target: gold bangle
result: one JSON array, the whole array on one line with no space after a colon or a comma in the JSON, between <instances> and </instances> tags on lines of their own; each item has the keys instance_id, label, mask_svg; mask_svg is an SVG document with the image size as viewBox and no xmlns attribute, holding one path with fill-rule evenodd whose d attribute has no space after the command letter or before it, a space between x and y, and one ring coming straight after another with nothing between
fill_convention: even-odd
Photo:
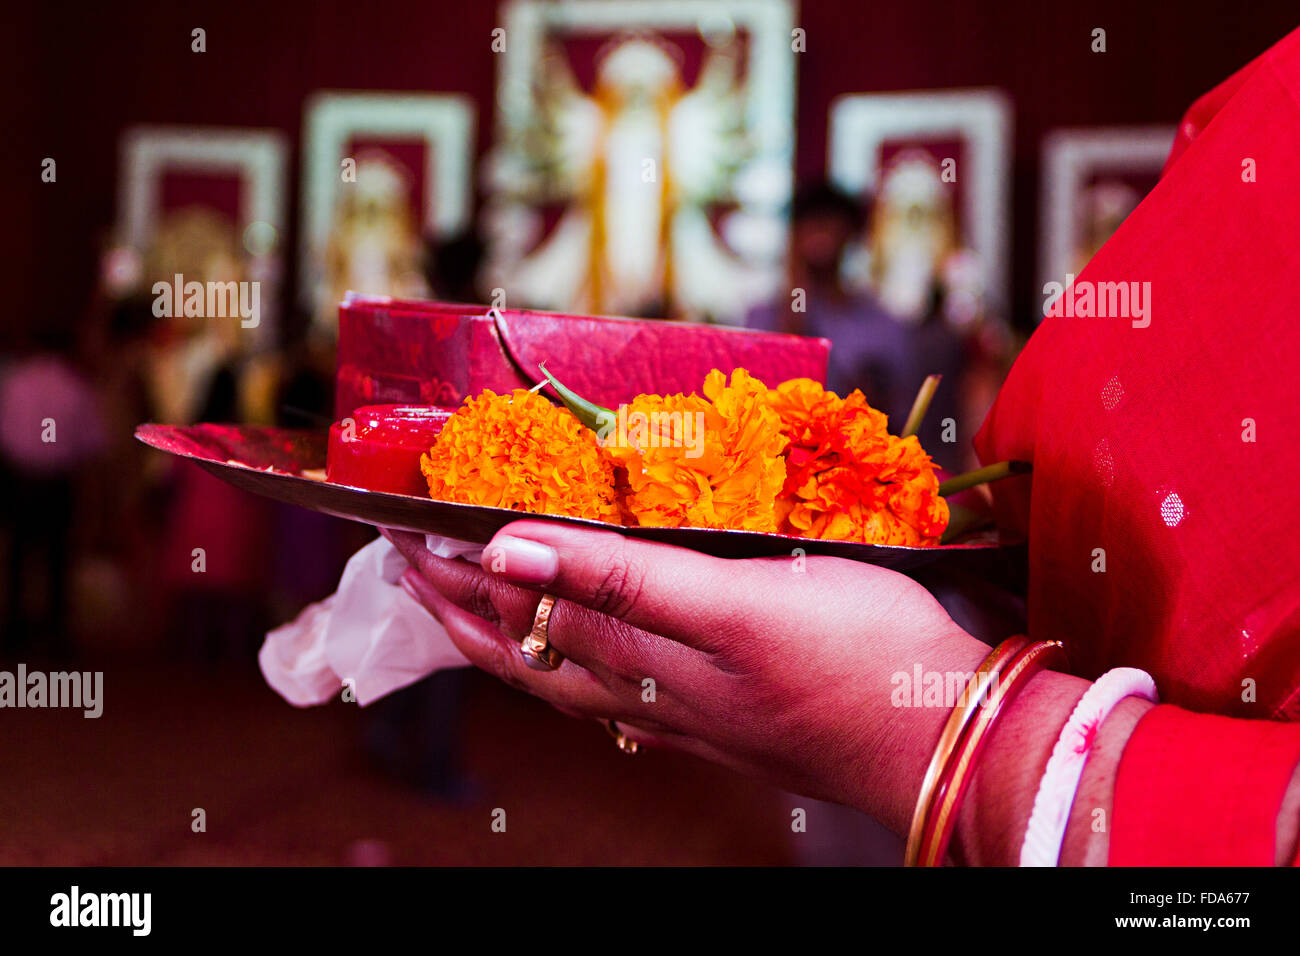
<instances>
[{"instance_id":1,"label":"gold bangle","mask_svg":"<svg viewBox=\"0 0 1300 956\"><path fill-rule=\"evenodd\" d=\"M997 680L960 742L949 773L944 774L936 790L930 812L930 821L924 829L919 866L937 866L942 864L957 821L959 807L973 779L973 770L998 718L1036 674L1061 658L1062 644L1057 641L1035 642L1006 664L1005 676Z\"/></svg>"},{"instance_id":2,"label":"gold bangle","mask_svg":"<svg viewBox=\"0 0 1300 956\"><path fill-rule=\"evenodd\" d=\"M963 734L978 709L990 685L1007 662L1029 644L1028 637L1017 635L1002 642L988 654L956 703L944 727L922 783L909 832L904 861L906 866L915 866L919 862L923 832L940 778Z\"/></svg>"}]
</instances>

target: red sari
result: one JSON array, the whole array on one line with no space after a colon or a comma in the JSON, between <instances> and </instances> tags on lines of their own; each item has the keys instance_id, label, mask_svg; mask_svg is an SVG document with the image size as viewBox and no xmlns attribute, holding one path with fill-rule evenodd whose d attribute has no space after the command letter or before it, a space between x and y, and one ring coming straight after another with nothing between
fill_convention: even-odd
<instances>
[{"instance_id":1,"label":"red sari","mask_svg":"<svg viewBox=\"0 0 1300 956\"><path fill-rule=\"evenodd\" d=\"M1090 679L1120 664L1150 671L1165 702L1140 721L1120 763L1111 833L1111 864L1272 864L1278 806L1300 758L1300 498L1300 405L1295 392L1300 349L1300 260L1300 31L1296 31L1193 105L1184 119L1161 181L1076 279L1076 290L1108 282L1151 283L1146 316L1046 318L1016 363L975 443L983 460L1031 460L1033 476L1002 483L994 496L1005 521L1030 532L1030 634L1065 640L1074 672Z\"/></svg>"}]
</instances>

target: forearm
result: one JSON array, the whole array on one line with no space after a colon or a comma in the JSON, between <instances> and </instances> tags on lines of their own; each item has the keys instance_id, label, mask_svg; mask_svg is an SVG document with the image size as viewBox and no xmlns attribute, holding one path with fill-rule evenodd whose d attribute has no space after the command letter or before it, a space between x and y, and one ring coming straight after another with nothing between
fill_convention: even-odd
<instances>
[{"instance_id":1,"label":"forearm","mask_svg":"<svg viewBox=\"0 0 1300 956\"><path fill-rule=\"evenodd\" d=\"M955 860L967 865L1018 865L1023 838L1042 776L1062 728L1090 683L1062 673L1044 672L1034 677L1012 704L1002 714L979 761L960 812L951 851Z\"/></svg>"},{"instance_id":2,"label":"forearm","mask_svg":"<svg viewBox=\"0 0 1300 956\"><path fill-rule=\"evenodd\" d=\"M1016 865L1042 775L1062 727L1089 683L1067 675L1049 672L1037 676L1003 716L981 760L960 815L951 855L961 863L977 865ZM1104 866L1109 860L1118 772L1125 747L1141 719L1156 705L1131 696L1120 702L1097 730L1072 806L1060 856L1061 865ZM1295 862L1300 836L1300 768L1295 768L1276 815L1276 864L1285 865Z\"/></svg>"},{"instance_id":3,"label":"forearm","mask_svg":"<svg viewBox=\"0 0 1300 956\"><path fill-rule=\"evenodd\" d=\"M1018 865L1023 838L1042 777L1060 732L1091 682L1066 674L1047 671L1034 677L1015 701L1003 712L980 759L960 811L950 852L954 860L967 865ZM1116 774L1125 743L1151 704L1138 698L1127 698L1118 705L1098 731L1077 790L1060 857L1062 865L1106 865ZM924 774L948 712L946 708L924 708L908 713L894 757L900 770L891 777L896 783L883 821L905 835ZM989 648L964 634L954 635L932 650L931 660L944 658L950 667L975 671Z\"/></svg>"},{"instance_id":4,"label":"forearm","mask_svg":"<svg viewBox=\"0 0 1300 956\"><path fill-rule=\"evenodd\" d=\"M904 707L867 708L863 722L870 725L861 736L876 743L861 754L853 782L853 805L875 818L898 834L906 836L925 775L949 712L946 706L913 706ZM917 660L925 672L974 674L989 651L989 647L954 626L953 633L936 639L918 650Z\"/></svg>"},{"instance_id":5,"label":"forearm","mask_svg":"<svg viewBox=\"0 0 1300 956\"><path fill-rule=\"evenodd\" d=\"M1107 864L1117 773L1125 745L1143 716L1155 705L1141 698L1131 697L1120 702L1101 725L1085 766L1071 811L1060 860L1065 866L1103 866Z\"/></svg>"},{"instance_id":6,"label":"forearm","mask_svg":"<svg viewBox=\"0 0 1300 956\"><path fill-rule=\"evenodd\" d=\"M1033 678L1012 705L1003 712L980 759L960 811L951 848L953 859L969 865L1015 865L1038 785L1060 731L1090 682L1065 674L1045 672ZM924 777L951 709L947 706L913 706L869 714L870 722L888 721L890 732L865 734L865 738L886 742L860 756L854 804L901 835L907 834ZM960 630L937 639L917 654L924 671L973 674L987 656L991 648ZM1116 762L1127 734L1123 732L1116 747L1107 741L1106 756L1113 750ZM1104 845L1099 862L1105 862Z\"/></svg>"},{"instance_id":7,"label":"forearm","mask_svg":"<svg viewBox=\"0 0 1300 956\"><path fill-rule=\"evenodd\" d=\"M1089 682L1064 674L1045 672L1034 677L1012 705L1004 711L982 755L961 808L950 851L956 861L972 865L1018 864L1020 845L1041 777L1058 734ZM852 803L904 837L908 833L920 789L950 710L949 706L914 706L865 713L867 723L888 722L889 732L865 732L862 737L879 742L857 759ZM975 674L991 648L957 629L919 649L917 658L926 672Z\"/></svg>"}]
</instances>

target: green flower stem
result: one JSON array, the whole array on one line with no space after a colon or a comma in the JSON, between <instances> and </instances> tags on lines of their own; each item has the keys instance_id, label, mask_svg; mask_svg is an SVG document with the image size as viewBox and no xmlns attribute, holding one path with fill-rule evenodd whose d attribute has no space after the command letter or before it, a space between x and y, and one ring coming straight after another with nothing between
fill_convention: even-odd
<instances>
[{"instance_id":1,"label":"green flower stem","mask_svg":"<svg viewBox=\"0 0 1300 956\"><path fill-rule=\"evenodd\" d=\"M547 370L544 363L539 363L539 368L558 395L563 403L582 424L590 429L599 433L602 429L614 423L617 419L616 412L597 405L579 396L561 383Z\"/></svg>"},{"instance_id":2,"label":"green flower stem","mask_svg":"<svg viewBox=\"0 0 1300 956\"><path fill-rule=\"evenodd\" d=\"M946 497L982 484L1030 472L1033 468L1028 462L1016 461L1003 461L952 477L941 483L939 487L939 495Z\"/></svg>"},{"instance_id":3,"label":"green flower stem","mask_svg":"<svg viewBox=\"0 0 1300 956\"><path fill-rule=\"evenodd\" d=\"M927 377L921 385L903 429L899 434L900 438L905 438L918 432L930 404L941 380L942 376L935 374Z\"/></svg>"}]
</instances>

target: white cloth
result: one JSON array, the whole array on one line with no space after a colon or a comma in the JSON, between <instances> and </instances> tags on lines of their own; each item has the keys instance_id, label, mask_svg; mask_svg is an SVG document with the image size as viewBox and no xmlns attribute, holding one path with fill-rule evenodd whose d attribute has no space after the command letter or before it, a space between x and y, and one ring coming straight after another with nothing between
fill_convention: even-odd
<instances>
[{"instance_id":1,"label":"white cloth","mask_svg":"<svg viewBox=\"0 0 1300 956\"><path fill-rule=\"evenodd\" d=\"M360 550L348 561L337 591L323 601L306 607L295 620L268 633L259 654L259 665L268 684L294 706L318 705L343 693L344 685L351 685L357 704L366 705L439 669L468 666L469 662L452 643L443 626L398 583L408 564L386 539L381 537ZM426 544L437 556L480 559L482 545L428 535Z\"/></svg>"}]
</instances>

